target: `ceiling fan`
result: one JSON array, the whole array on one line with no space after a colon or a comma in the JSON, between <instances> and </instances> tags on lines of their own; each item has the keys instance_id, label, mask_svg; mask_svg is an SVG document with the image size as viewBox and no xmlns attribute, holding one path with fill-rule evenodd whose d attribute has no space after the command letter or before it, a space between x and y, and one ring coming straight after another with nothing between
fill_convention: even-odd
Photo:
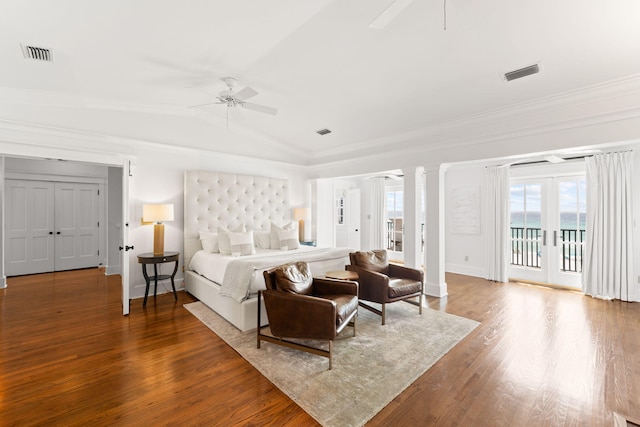
<instances>
[{"instance_id":1,"label":"ceiling fan","mask_svg":"<svg viewBox=\"0 0 640 427\"><path fill-rule=\"evenodd\" d=\"M227 85L228 89L220 92L217 97L218 101L210 103L201 104L190 106L189 108L197 107L215 104L226 104L227 108L242 107L251 110L272 115L276 115L278 110L275 108L256 104L248 102L246 100L255 96L259 93L250 87L246 87L236 93L234 89L237 85L237 80L232 77L224 77L220 79Z\"/></svg>"}]
</instances>

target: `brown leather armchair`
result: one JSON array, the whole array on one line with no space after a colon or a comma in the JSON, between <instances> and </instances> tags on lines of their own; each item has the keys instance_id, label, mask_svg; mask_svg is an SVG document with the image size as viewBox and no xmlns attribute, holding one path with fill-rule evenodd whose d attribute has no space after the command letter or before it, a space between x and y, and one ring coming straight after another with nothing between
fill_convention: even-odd
<instances>
[{"instance_id":1,"label":"brown leather armchair","mask_svg":"<svg viewBox=\"0 0 640 427\"><path fill-rule=\"evenodd\" d=\"M260 292L258 298L258 314L257 345L259 349L261 340L316 354L329 358L329 369L332 368L333 339L348 325L353 326L355 335L355 324L358 306L358 282L312 277L307 262L296 262L277 267L263 272L267 289ZM327 350L287 340L285 338L324 340L329 341L329 349ZM261 333L264 327L260 327L260 301L263 297L268 318L271 335Z\"/></svg>"},{"instance_id":2,"label":"brown leather armchair","mask_svg":"<svg viewBox=\"0 0 640 427\"><path fill-rule=\"evenodd\" d=\"M416 269L389 263L386 250L374 250L349 253L351 265L346 266L346 270L358 273L359 291L359 305L381 316L383 326L385 323L385 304L402 300L419 306L419 313L422 314L422 300L424 277L423 271ZM381 311L362 302L362 300L370 301L381 304ZM411 300L418 296L418 301Z\"/></svg>"}]
</instances>

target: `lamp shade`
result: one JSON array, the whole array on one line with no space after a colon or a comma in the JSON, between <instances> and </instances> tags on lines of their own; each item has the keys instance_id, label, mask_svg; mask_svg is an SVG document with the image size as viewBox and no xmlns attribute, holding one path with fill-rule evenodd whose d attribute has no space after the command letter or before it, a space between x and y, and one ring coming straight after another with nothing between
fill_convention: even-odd
<instances>
[{"instance_id":1,"label":"lamp shade","mask_svg":"<svg viewBox=\"0 0 640 427\"><path fill-rule=\"evenodd\" d=\"M156 222L160 223L164 221L174 221L174 204L143 204L143 221L148 222Z\"/></svg>"},{"instance_id":2,"label":"lamp shade","mask_svg":"<svg viewBox=\"0 0 640 427\"><path fill-rule=\"evenodd\" d=\"M309 219L310 215L310 208L294 208L294 219L298 221L302 220L306 220Z\"/></svg>"}]
</instances>

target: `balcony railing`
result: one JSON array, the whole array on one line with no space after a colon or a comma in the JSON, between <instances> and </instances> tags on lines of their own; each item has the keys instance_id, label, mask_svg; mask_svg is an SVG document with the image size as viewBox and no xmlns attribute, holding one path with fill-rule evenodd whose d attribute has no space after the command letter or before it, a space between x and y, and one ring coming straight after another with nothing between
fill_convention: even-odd
<instances>
[{"instance_id":1,"label":"balcony railing","mask_svg":"<svg viewBox=\"0 0 640 427\"><path fill-rule=\"evenodd\" d=\"M511 264L522 266L540 268L541 264L542 230L538 228L511 227ZM585 235L585 230L569 229L560 229L559 241L561 256L561 271L582 272L583 251ZM553 240L546 243L553 245Z\"/></svg>"},{"instance_id":2,"label":"balcony railing","mask_svg":"<svg viewBox=\"0 0 640 427\"><path fill-rule=\"evenodd\" d=\"M396 219L395 221L387 220L386 243L386 249L388 250L400 252L403 250L403 225L401 219ZM420 236L421 234L421 249L424 253L424 224L422 222Z\"/></svg>"}]
</instances>

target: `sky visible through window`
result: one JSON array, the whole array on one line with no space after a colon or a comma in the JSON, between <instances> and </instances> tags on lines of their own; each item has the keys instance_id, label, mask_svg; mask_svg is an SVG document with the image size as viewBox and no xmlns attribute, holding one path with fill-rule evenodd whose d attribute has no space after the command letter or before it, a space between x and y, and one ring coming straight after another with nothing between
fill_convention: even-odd
<instances>
[{"instance_id":1,"label":"sky visible through window","mask_svg":"<svg viewBox=\"0 0 640 427\"><path fill-rule=\"evenodd\" d=\"M538 183L511 184L510 193L511 223L512 227L541 228L542 185ZM586 223L586 181L565 180L558 183L559 193L560 229L576 229L579 223L581 229L585 229Z\"/></svg>"}]
</instances>

